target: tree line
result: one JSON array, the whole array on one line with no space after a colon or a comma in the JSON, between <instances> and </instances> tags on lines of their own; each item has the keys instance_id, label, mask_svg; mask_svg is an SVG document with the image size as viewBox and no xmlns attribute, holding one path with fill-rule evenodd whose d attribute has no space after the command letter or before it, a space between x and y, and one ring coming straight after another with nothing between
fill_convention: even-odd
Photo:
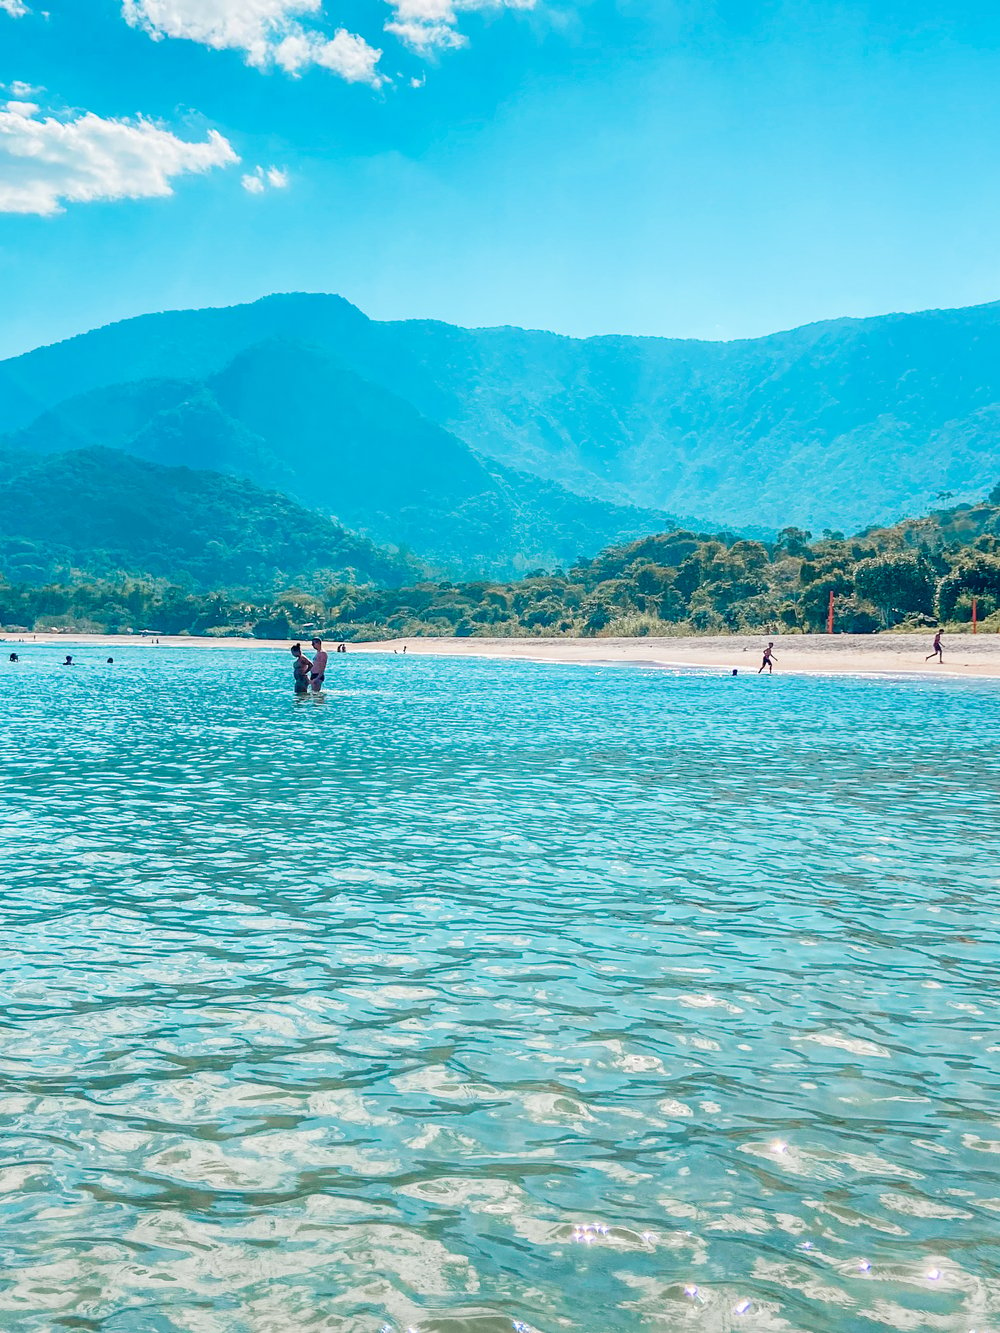
<instances>
[{"instance_id":1,"label":"tree line","mask_svg":"<svg viewBox=\"0 0 1000 1333\"><path fill-rule=\"evenodd\" d=\"M931 626L968 627L974 598L983 630L1000 630L1000 485L985 502L940 510L927 516L850 536L828 530L819 536L787 526L771 542L677 529L612 547L565 570L537 571L515 581L422 581L391 588L332 581L319 591L293 587L275 596L237 588L205 593L181 582L127 574L107 579L69 579L40 586L0 580L0 622L6 630L180 634L284 639L317 633L330 639L373 640L412 636L626 636L760 632L817 632L825 629L830 593L834 594L835 630L858 633Z\"/></svg>"}]
</instances>

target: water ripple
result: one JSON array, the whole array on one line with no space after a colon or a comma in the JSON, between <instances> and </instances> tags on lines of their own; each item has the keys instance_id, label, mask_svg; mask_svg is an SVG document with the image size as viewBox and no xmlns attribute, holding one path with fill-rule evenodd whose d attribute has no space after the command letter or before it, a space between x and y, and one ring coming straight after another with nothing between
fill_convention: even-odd
<instances>
[{"instance_id":1,"label":"water ripple","mask_svg":"<svg viewBox=\"0 0 1000 1333\"><path fill-rule=\"evenodd\" d=\"M1000 831L1000 694L993 684L786 678L765 683L672 672L346 655L322 699L295 700L279 653L125 648L112 668L84 649L76 671L60 670L55 649L29 646L0 676L0 846L4 852L0 1327L22 1333L88 1328L106 1333L539 1333L642 1330L1000 1330L1000 1080L996 970L1000 940L1000 875L989 853Z\"/></svg>"}]
</instances>

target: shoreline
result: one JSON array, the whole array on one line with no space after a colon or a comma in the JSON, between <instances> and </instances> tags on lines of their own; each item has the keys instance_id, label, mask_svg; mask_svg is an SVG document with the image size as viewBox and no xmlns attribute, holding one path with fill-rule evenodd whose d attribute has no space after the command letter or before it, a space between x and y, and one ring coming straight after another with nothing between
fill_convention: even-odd
<instances>
[{"instance_id":1,"label":"shoreline","mask_svg":"<svg viewBox=\"0 0 1000 1333\"><path fill-rule=\"evenodd\" d=\"M754 635L716 637L555 639L423 638L350 646L353 651L401 651L405 642L407 655L490 658L496 660L520 660L579 665L628 665L681 670L738 671L740 675L757 675L767 637ZM775 674L827 675L836 674L871 677L909 675L922 678L1000 679L1000 635L954 635L944 638L945 660L942 666L924 660L933 635L887 634L879 635L774 635Z\"/></svg>"},{"instance_id":2,"label":"shoreline","mask_svg":"<svg viewBox=\"0 0 1000 1333\"><path fill-rule=\"evenodd\" d=\"M348 644L348 654L401 653L405 644L408 656L471 657L581 665L638 665L671 669L737 670L741 675L757 674L766 637L755 634L711 637L643 638L413 638ZM933 634L887 634L873 635L774 635L775 674L846 674L863 676L910 675L925 677L1000 679L1000 635L953 634L945 636L943 665L924 661ZM144 637L136 635L9 634L0 634L0 647L14 651L56 646L67 652L90 648L115 649L143 647L154 653L161 648L288 650L287 642L258 639L174 636Z\"/></svg>"}]
</instances>

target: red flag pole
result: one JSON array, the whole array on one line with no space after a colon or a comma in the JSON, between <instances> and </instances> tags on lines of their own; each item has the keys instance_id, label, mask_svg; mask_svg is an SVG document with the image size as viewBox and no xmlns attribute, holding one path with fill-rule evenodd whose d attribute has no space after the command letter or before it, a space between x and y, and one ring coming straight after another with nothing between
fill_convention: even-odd
<instances>
[{"instance_id":1,"label":"red flag pole","mask_svg":"<svg viewBox=\"0 0 1000 1333\"><path fill-rule=\"evenodd\" d=\"M834 620L834 593L832 588L829 593L829 598L827 624L827 633L832 635Z\"/></svg>"},{"instance_id":2,"label":"red flag pole","mask_svg":"<svg viewBox=\"0 0 1000 1333\"><path fill-rule=\"evenodd\" d=\"M977 634L977 600L974 595L972 598L972 633Z\"/></svg>"}]
</instances>

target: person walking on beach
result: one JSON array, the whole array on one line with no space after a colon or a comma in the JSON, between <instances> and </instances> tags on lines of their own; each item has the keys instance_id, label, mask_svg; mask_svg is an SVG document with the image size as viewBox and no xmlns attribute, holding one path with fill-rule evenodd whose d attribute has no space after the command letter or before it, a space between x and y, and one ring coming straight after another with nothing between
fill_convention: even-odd
<instances>
[{"instance_id":1,"label":"person walking on beach","mask_svg":"<svg viewBox=\"0 0 1000 1333\"><path fill-rule=\"evenodd\" d=\"M293 656L293 670L294 690L296 695L305 695L308 691L312 664L302 651L300 644L296 643L290 648Z\"/></svg>"},{"instance_id":2,"label":"person walking on beach","mask_svg":"<svg viewBox=\"0 0 1000 1333\"><path fill-rule=\"evenodd\" d=\"M773 654L774 641L769 641L763 653L763 657L761 666L758 671L760 675L766 668L769 674L773 673L773 665L776 660Z\"/></svg>"},{"instance_id":3,"label":"person walking on beach","mask_svg":"<svg viewBox=\"0 0 1000 1333\"><path fill-rule=\"evenodd\" d=\"M311 677L313 693L318 693L322 688L325 677L325 671L328 655L322 646L322 640L315 638L311 642L314 654Z\"/></svg>"},{"instance_id":4,"label":"person walking on beach","mask_svg":"<svg viewBox=\"0 0 1000 1333\"><path fill-rule=\"evenodd\" d=\"M925 662L935 657L938 659L939 664L943 664L942 631L939 629L935 634L932 647L932 653L925 657Z\"/></svg>"}]
</instances>

